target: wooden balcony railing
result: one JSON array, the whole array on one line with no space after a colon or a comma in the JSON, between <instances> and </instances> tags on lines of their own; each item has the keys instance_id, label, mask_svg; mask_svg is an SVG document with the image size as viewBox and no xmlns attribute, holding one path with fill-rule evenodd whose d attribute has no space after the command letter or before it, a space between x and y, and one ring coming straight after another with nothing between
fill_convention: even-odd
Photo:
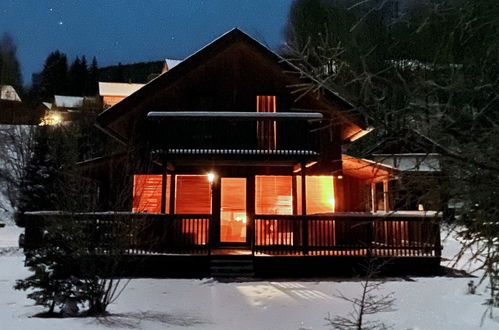
<instances>
[{"instance_id":1,"label":"wooden balcony railing","mask_svg":"<svg viewBox=\"0 0 499 330\"><path fill-rule=\"evenodd\" d=\"M23 223L26 228L25 248L37 248L46 244L52 236L67 232L72 233L83 245L89 254L120 254L142 255L163 253L178 254L207 254L209 250L209 228L211 220L211 215L188 214L184 215L150 214L121 212L87 213L37 212L28 212L23 215Z\"/></svg>"},{"instance_id":2,"label":"wooden balcony railing","mask_svg":"<svg viewBox=\"0 0 499 330\"><path fill-rule=\"evenodd\" d=\"M255 255L361 256L370 255L384 257L440 257L441 249L440 245L439 216L430 216L391 214L379 215L367 213L335 213L330 215L313 215L301 216L279 215L256 215L254 219L254 231L251 235L251 248ZM25 248L34 249L51 243L51 239L63 238L64 233L69 233L71 238L78 241L79 249L89 254L128 254L132 255L167 254L209 254L212 247L210 237L211 215L201 214L172 215L166 214L150 214L122 212L86 213L28 212L22 216L20 225L26 227Z\"/></svg>"},{"instance_id":3,"label":"wooden balcony railing","mask_svg":"<svg viewBox=\"0 0 499 330\"><path fill-rule=\"evenodd\" d=\"M282 215L255 215L255 224L254 249L256 255L319 255L342 256L363 256L370 255L384 257L440 257L441 251L440 240L439 217L431 216L391 214L377 215L365 213L345 213L341 214L296 216Z\"/></svg>"}]
</instances>

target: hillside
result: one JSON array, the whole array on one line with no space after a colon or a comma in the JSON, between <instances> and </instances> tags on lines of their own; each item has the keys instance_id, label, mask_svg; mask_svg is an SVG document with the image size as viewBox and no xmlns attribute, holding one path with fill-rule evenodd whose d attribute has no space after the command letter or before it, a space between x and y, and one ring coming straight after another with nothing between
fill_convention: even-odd
<instances>
[{"instance_id":1,"label":"hillside","mask_svg":"<svg viewBox=\"0 0 499 330\"><path fill-rule=\"evenodd\" d=\"M130 64L121 64L99 68L98 71L98 77L99 81L124 82L145 83L152 79L153 77L161 72L164 61L154 61L152 62L142 62Z\"/></svg>"}]
</instances>

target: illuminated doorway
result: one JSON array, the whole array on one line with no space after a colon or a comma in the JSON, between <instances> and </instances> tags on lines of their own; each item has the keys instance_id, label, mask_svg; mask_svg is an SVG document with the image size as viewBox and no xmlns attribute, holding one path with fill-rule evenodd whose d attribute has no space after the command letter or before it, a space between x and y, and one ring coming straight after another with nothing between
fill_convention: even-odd
<instances>
[{"instance_id":1,"label":"illuminated doorway","mask_svg":"<svg viewBox=\"0 0 499 330\"><path fill-rule=\"evenodd\" d=\"M220 243L246 243L247 239L247 221L246 198L246 178L221 178L221 197L220 220Z\"/></svg>"}]
</instances>

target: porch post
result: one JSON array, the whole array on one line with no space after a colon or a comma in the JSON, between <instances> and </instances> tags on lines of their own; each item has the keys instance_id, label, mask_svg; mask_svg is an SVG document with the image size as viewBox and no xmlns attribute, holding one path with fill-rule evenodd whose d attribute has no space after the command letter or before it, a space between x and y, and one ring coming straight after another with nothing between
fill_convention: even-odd
<instances>
[{"instance_id":1,"label":"porch post","mask_svg":"<svg viewBox=\"0 0 499 330\"><path fill-rule=\"evenodd\" d=\"M306 207L307 203L306 202L306 174L305 172L306 168L305 163L302 162L300 165L301 171L301 188L302 202L301 200L302 206L302 235L303 253L304 255L308 254L308 222L306 217L304 216L307 214Z\"/></svg>"},{"instance_id":2,"label":"porch post","mask_svg":"<svg viewBox=\"0 0 499 330\"><path fill-rule=\"evenodd\" d=\"M383 189L384 207L384 211L387 212L390 210L389 201L389 185L387 180L383 181Z\"/></svg>"},{"instance_id":3,"label":"porch post","mask_svg":"<svg viewBox=\"0 0 499 330\"><path fill-rule=\"evenodd\" d=\"M254 254L254 247L256 242L255 221L255 175L249 175L246 179L246 199L247 233L247 241L250 245L252 251Z\"/></svg>"},{"instance_id":4,"label":"porch post","mask_svg":"<svg viewBox=\"0 0 499 330\"><path fill-rule=\"evenodd\" d=\"M160 213L165 214L166 212L166 207L167 199L166 201L167 195L166 197L167 187L167 166L165 165L163 170L162 177L161 199L161 209Z\"/></svg>"},{"instance_id":5,"label":"porch post","mask_svg":"<svg viewBox=\"0 0 499 330\"><path fill-rule=\"evenodd\" d=\"M297 215L297 181L297 175L293 175L292 180L292 213L293 215Z\"/></svg>"},{"instance_id":6,"label":"porch post","mask_svg":"<svg viewBox=\"0 0 499 330\"><path fill-rule=\"evenodd\" d=\"M173 172L171 174L170 186L170 190L169 203L170 203L169 212L171 214L175 214L175 204L176 184L176 174L177 173Z\"/></svg>"},{"instance_id":7,"label":"porch post","mask_svg":"<svg viewBox=\"0 0 499 330\"><path fill-rule=\"evenodd\" d=\"M302 211L302 215L306 215L307 214L306 209L306 177L305 172L306 168L304 163L302 163L300 164L301 172L301 195L302 199L301 201Z\"/></svg>"},{"instance_id":8,"label":"porch post","mask_svg":"<svg viewBox=\"0 0 499 330\"><path fill-rule=\"evenodd\" d=\"M377 183L373 182L371 184L371 211L372 213L376 212L377 205L376 194L376 184Z\"/></svg>"},{"instance_id":9,"label":"porch post","mask_svg":"<svg viewBox=\"0 0 499 330\"><path fill-rule=\"evenodd\" d=\"M221 195L221 175L215 175L213 182L211 183L212 201L212 211L211 222L209 227L210 235L209 234L210 240L210 247L214 246L219 245L220 241L220 217Z\"/></svg>"}]
</instances>

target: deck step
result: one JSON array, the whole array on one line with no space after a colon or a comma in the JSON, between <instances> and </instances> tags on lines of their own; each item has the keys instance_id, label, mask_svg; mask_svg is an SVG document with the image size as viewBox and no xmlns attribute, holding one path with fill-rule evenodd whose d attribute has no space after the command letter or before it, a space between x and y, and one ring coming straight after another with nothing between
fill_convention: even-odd
<instances>
[{"instance_id":1,"label":"deck step","mask_svg":"<svg viewBox=\"0 0 499 330\"><path fill-rule=\"evenodd\" d=\"M247 257L235 256L231 257L223 256L222 257L212 256L212 259L210 261L210 272L211 276L216 277L226 278L245 277L249 278L254 277L253 257Z\"/></svg>"}]
</instances>

